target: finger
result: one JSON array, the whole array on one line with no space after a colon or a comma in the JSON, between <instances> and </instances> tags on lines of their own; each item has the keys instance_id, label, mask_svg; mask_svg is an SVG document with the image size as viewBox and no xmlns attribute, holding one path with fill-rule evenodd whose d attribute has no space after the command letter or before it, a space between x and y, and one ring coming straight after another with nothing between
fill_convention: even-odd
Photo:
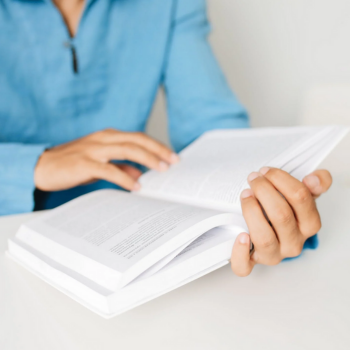
<instances>
[{"instance_id":1,"label":"finger","mask_svg":"<svg viewBox=\"0 0 350 350\"><path fill-rule=\"evenodd\" d=\"M231 261L231 267L233 271L237 276L242 277L248 276L251 272L255 264L253 260L251 260L250 255L250 239L248 233L241 233L236 239L232 250Z\"/></svg>"},{"instance_id":2,"label":"finger","mask_svg":"<svg viewBox=\"0 0 350 350\"><path fill-rule=\"evenodd\" d=\"M302 183L286 172L282 170L274 168L262 168L260 171L286 199L293 209L300 232L307 238L317 233L321 226L320 216L317 209L316 204L312 195L308 188Z\"/></svg>"},{"instance_id":3,"label":"finger","mask_svg":"<svg viewBox=\"0 0 350 350\"><path fill-rule=\"evenodd\" d=\"M134 167L127 164L117 164L116 166L121 170L130 176L135 180L139 180L138 179L142 174L142 172L138 169Z\"/></svg>"},{"instance_id":4,"label":"finger","mask_svg":"<svg viewBox=\"0 0 350 350\"><path fill-rule=\"evenodd\" d=\"M272 184L272 183L259 173L253 173L248 176L248 181L256 197L264 209L272 225L280 243L280 250L284 258L285 256L292 257L290 256L299 255L301 250L304 239L299 229L293 210L284 198L280 194Z\"/></svg>"},{"instance_id":5,"label":"finger","mask_svg":"<svg viewBox=\"0 0 350 350\"><path fill-rule=\"evenodd\" d=\"M127 160L132 161L145 166L151 169L160 171L164 171L168 169L169 165L163 161L158 157L144 148L132 143L123 143L119 144L102 144L98 146L95 146L91 153L94 159L105 163L111 160Z\"/></svg>"},{"instance_id":6,"label":"finger","mask_svg":"<svg viewBox=\"0 0 350 350\"><path fill-rule=\"evenodd\" d=\"M307 176L303 179L303 182L308 188L314 197L316 198L329 189L332 184L332 177L328 170L317 170Z\"/></svg>"},{"instance_id":7,"label":"finger","mask_svg":"<svg viewBox=\"0 0 350 350\"><path fill-rule=\"evenodd\" d=\"M136 181L129 175L113 164L109 163L105 163L91 162L89 166L92 176L97 179L105 180L109 182L113 183L127 190L132 190L136 191L140 189L140 184Z\"/></svg>"},{"instance_id":8,"label":"finger","mask_svg":"<svg viewBox=\"0 0 350 350\"><path fill-rule=\"evenodd\" d=\"M273 228L271 227L263 213L262 208L250 189L247 189L242 192L241 197L242 213L249 229L250 238L253 243L256 254L254 255L256 259L255 262L267 265L274 265L280 261L279 243Z\"/></svg>"},{"instance_id":9,"label":"finger","mask_svg":"<svg viewBox=\"0 0 350 350\"><path fill-rule=\"evenodd\" d=\"M133 143L137 145L146 149L164 161L170 164L173 164L179 161L179 157L176 154L163 144L140 132L123 132L112 129L107 129L99 133L99 138L102 142L115 143Z\"/></svg>"},{"instance_id":10,"label":"finger","mask_svg":"<svg viewBox=\"0 0 350 350\"><path fill-rule=\"evenodd\" d=\"M126 142L132 142L144 148L153 153L160 158L165 161L171 164L177 163L180 157L167 147L161 143L157 141L142 133L136 132L138 133L127 133L122 136L126 138Z\"/></svg>"}]
</instances>

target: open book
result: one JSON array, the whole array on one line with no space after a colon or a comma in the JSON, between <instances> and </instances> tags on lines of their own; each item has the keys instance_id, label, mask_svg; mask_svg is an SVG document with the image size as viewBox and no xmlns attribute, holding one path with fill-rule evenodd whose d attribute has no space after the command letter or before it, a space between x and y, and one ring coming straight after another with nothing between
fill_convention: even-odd
<instances>
[{"instance_id":1,"label":"open book","mask_svg":"<svg viewBox=\"0 0 350 350\"><path fill-rule=\"evenodd\" d=\"M205 134L180 153L181 161L163 173L149 171L141 177L142 190L135 194L117 190L102 190L87 194L42 215L20 227L15 237L9 240L8 253L13 259L52 285L92 310L107 318L121 313L204 275L228 263L234 241L238 234L247 229L241 213L239 196L242 190L248 187L246 180L250 172L259 170L262 166L280 167L300 179L316 167L347 132L343 127L303 127L212 131Z\"/></svg>"}]
</instances>

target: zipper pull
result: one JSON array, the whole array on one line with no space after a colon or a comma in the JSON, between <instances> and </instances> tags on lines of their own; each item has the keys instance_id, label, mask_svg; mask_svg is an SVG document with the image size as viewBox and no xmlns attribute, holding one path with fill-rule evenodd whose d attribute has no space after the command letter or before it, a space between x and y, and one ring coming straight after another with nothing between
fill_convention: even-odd
<instances>
[{"instance_id":1,"label":"zipper pull","mask_svg":"<svg viewBox=\"0 0 350 350\"><path fill-rule=\"evenodd\" d=\"M74 45L70 42L64 42L64 46L70 49L71 50L72 58L72 62L73 72L76 74L78 74L79 70L78 65L78 61L76 49Z\"/></svg>"}]
</instances>

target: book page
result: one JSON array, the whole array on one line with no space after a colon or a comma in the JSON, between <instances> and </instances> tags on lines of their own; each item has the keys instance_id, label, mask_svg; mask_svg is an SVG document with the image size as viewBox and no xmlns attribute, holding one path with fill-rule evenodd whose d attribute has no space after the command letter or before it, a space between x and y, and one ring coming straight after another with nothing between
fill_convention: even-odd
<instances>
[{"instance_id":1,"label":"book page","mask_svg":"<svg viewBox=\"0 0 350 350\"><path fill-rule=\"evenodd\" d=\"M159 271L163 269L167 269L169 265L172 266L180 261L185 260L204 251L224 242L230 241L231 243L228 247L229 255L222 256L222 260L229 259L233 245L234 241L239 234L244 231L239 226L235 226L230 229L228 229L221 227L212 229L198 237L185 247L181 247L178 250L171 254L171 258L167 259L167 257L146 271L142 274L130 284L132 285L143 279L148 278Z\"/></svg>"},{"instance_id":2,"label":"book page","mask_svg":"<svg viewBox=\"0 0 350 350\"><path fill-rule=\"evenodd\" d=\"M192 144L180 154L181 160L178 164L173 165L167 172L161 173L150 171L143 175L140 180L142 188L139 194L152 197L165 198L172 201L194 204L195 205L223 210L240 210L239 203L239 197L242 190L249 187L246 179L251 171L257 171L264 166L281 166L282 164L277 158L281 159L282 153L292 153L303 142L310 139L319 132L320 128L275 128L273 129L229 130L218 130L207 133Z\"/></svg>"},{"instance_id":3,"label":"book page","mask_svg":"<svg viewBox=\"0 0 350 350\"><path fill-rule=\"evenodd\" d=\"M293 176L299 180L302 181L306 174L308 174L315 170L319 164L323 161L336 146L346 135L349 131L348 128L340 127L333 127L333 130L329 134L324 136L321 141L305 150L303 153L292 159L283 166L283 169L289 172Z\"/></svg>"},{"instance_id":4,"label":"book page","mask_svg":"<svg viewBox=\"0 0 350 350\"><path fill-rule=\"evenodd\" d=\"M231 241L232 243L229 247L229 252L226 256L222 256L222 259L229 259L231 254L232 248L233 246L233 242L236 238L241 232L238 228L234 231L227 230L220 228L214 228L199 237L183 250L178 254L172 262L172 264L176 264L180 260L187 259L191 256L199 254L203 251L226 241Z\"/></svg>"},{"instance_id":5,"label":"book page","mask_svg":"<svg viewBox=\"0 0 350 350\"><path fill-rule=\"evenodd\" d=\"M26 230L20 231L17 237L58 262L94 280L100 277L93 274L96 267L95 261L119 272L124 272L150 255L156 252L154 259L148 259L143 268L144 270L182 245L191 240L191 234L197 236L218 225L226 225L232 223L233 218L231 214L225 214L212 210L136 196L127 192L115 190L102 190L78 198L26 224ZM79 253L80 256L89 258L89 262L83 259L73 252ZM193 229L192 233L185 234L188 229ZM209 218L214 221L208 222Z\"/></svg>"}]
</instances>

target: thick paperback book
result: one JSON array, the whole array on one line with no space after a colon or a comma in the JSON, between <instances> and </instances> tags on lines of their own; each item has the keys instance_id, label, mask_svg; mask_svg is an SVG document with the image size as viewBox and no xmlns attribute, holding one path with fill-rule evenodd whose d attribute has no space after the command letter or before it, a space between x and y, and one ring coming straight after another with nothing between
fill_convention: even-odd
<instances>
[{"instance_id":1,"label":"thick paperback book","mask_svg":"<svg viewBox=\"0 0 350 350\"><path fill-rule=\"evenodd\" d=\"M50 284L103 317L110 318L146 302L204 275L228 263L234 241L239 233L248 231L240 209L240 192L249 187L246 179L250 172L256 171L265 166L281 168L300 180L314 170L344 136L348 130L338 126L323 127L261 128L262 129L218 130L207 132L180 153L181 161L162 174L151 170L140 177L141 190L134 193L117 190L101 190L82 196L43 214L20 227L15 237L8 241L8 256Z\"/></svg>"}]
</instances>

